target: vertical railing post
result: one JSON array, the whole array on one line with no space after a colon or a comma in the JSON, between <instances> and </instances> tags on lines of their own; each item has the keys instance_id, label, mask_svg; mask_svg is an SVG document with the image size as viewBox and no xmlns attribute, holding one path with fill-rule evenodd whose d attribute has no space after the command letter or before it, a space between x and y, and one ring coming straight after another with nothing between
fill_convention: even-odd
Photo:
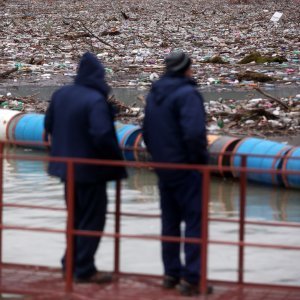
<instances>
[{"instance_id":1,"label":"vertical railing post","mask_svg":"<svg viewBox=\"0 0 300 300\"><path fill-rule=\"evenodd\" d=\"M204 295L207 291L207 252L208 244L208 215L209 211L208 209L209 205L210 185L210 172L209 170L205 170L202 174L203 174L202 183L202 206L201 213L202 211L201 232L201 237L202 243L200 248L201 260L200 293Z\"/></svg>"},{"instance_id":2,"label":"vertical railing post","mask_svg":"<svg viewBox=\"0 0 300 300\"><path fill-rule=\"evenodd\" d=\"M119 236L120 232L120 228L121 216L120 217L121 211L121 182L119 179L116 183L116 192L115 211L115 232L116 236L115 238L114 265L114 271L117 275L120 271L120 240Z\"/></svg>"},{"instance_id":3,"label":"vertical railing post","mask_svg":"<svg viewBox=\"0 0 300 300\"><path fill-rule=\"evenodd\" d=\"M2 142L0 142L0 180L0 224L2 227L3 215L3 159L4 147L4 143ZM2 228L0 228L0 266L2 263Z\"/></svg>"},{"instance_id":4,"label":"vertical railing post","mask_svg":"<svg viewBox=\"0 0 300 300\"><path fill-rule=\"evenodd\" d=\"M243 243L245 239L245 222L246 200L247 177L246 171L241 171L240 174L240 204L239 225L239 243ZM240 245L239 247L238 274L238 283L241 284L244 282L244 245ZM247 156L242 154L241 159L241 166L242 168L246 168L247 164Z\"/></svg>"},{"instance_id":5,"label":"vertical railing post","mask_svg":"<svg viewBox=\"0 0 300 300\"><path fill-rule=\"evenodd\" d=\"M67 178L66 182L67 208L67 242L66 265L66 292L72 292L73 286L73 274L74 254L73 256L74 250L74 237L73 233L74 229L74 210L75 212L74 205L74 162L67 162Z\"/></svg>"}]
</instances>

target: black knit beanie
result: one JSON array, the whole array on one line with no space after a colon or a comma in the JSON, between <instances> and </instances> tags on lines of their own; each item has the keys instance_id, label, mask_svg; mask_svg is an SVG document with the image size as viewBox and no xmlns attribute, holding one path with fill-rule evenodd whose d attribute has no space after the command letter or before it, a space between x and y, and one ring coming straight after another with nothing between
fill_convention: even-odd
<instances>
[{"instance_id":1,"label":"black knit beanie","mask_svg":"<svg viewBox=\"0 0 300 300\"><path fill-rule=\"evenodd\" d=\"M183 74L190 66L192 62L189 56L183 52L179 51L175 51L177 52L172 52L166 57L165 62L166 67L166 71L170 73L178 73Z\"/></svg>"}]
</instances>

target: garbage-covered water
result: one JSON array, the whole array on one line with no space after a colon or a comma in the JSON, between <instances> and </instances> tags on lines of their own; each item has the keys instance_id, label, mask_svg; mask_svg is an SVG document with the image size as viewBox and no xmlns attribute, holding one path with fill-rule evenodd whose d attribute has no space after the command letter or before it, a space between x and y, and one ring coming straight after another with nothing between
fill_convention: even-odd
<instances>
[{"instance_id":1,"label":"garbage-covered water","mask_svg":"<svg viewBox=\"0 0 300 300\"><path fill-rule=\"evenodd\" d=\"M4 1L0 13L0 26L2 30L0 50L3 54L0 60L0 78L11 78L16 81L24 79L35 83L47 82L58 77L63 81L75 74L79 57L87 50L94 52L105 65L107 73L114 86L146 87L164 70L163 60L171 50L180 49L191 55L195 69L195 78L200 85L212 85L225 84L229 86L257 82L279 82L290 84L299 81L299 12L297 0L265 0L239 4L240 1L196 0L187 1L175 0L142 0L120 1L114 6L111 1L103 1L88 0L75 2L70 0L48 1L38 0L34 1ZM282 17L274 21L273 16L279 11Z\"/></svg>"},{"instance_id":2,"label":"garbage-covered water","mask_svg":"<svg viewBox=\"0 0 300 300\"><path fill-rule=\"evenodd\" d=\"M45 162L33 161L19 161L8 159L4 160L4 203L30 204L64 208L63 191L62 185L57 179L49 177L46 173L47 166ZM63 234L45 233L5 230L4 235L3 253L5 262L45 265L59 267L61 256L64 250L65 239ZM300 267L300 251L276 250L250 247L246 249L245 280L253 282L263 282L295 285L300 283L299 271ZM300 223L300 211L299 190L285 189L278 187L261 186L249 183L247 191L247 202L246 215L251 220L256 220ZM122 212L159 214L159 195L156 183L156 177L153 172L141 169L135 170L129 169L129 179L123 182L122 199ZM154 274L162 274L162 267L160 253L160 243L156 241L147 241L131 239L121 239L121 271ZM211 217L220 217L228 219L237 218L239 213L239 189L238 182L214 177L211 184L209 209ZM57 229L64 229L66 216L65 211L54 211L12 208L5 207L4 212L4 224ZM237 269L238 255L237 248L232 246L209 245L209 279L232 280L237 279ZM300 246L300 228L262 226L246 225L246 242ZM132 217L122 217L121 224L121 232L128 234L158 235L160 231L160 224L159 219ZM231 223L211 222L209 232L211 240L238 241L238 225ZM113 270L114 239L109 238L103 238L96 257L97 266L102 269ZM7 150L8 153L30 155L45 156L44 152L12 148ZM111 182L108 187L109 200L109 210L114 211L115 184ZM107 217L106 232L114 232L114 216L110 213Z\"/></svg>"}]
</instances>

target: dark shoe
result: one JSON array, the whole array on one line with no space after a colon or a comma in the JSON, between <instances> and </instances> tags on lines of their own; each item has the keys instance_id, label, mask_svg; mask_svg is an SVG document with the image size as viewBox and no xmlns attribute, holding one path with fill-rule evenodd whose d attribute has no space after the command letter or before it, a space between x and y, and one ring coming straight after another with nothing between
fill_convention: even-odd
<instances>
[{"instance_id":1,"label":"dark shoe","mask_svg":"<svg viewBox=\"0 0 300 300\"><path fill-rule=\"evenodd\" d=\"M179 279L171 276L165 275L167 276L164 276L162 285L163 287L163 288L167 289L171 289L175 288L178 283L179 283Z\"/></svg>"},{"instance_id":2,"label":"dark shoe","mask_svg":"<svg viewBox=\"0 0 300 300\"><path fill-rule=\"evenodd\" d=\"M74 278L74 281L77 283L93 283L100 284L112 282L113 278L113 277L112 273L106 272L97 272L92 275L92 276L85 278Z\"/></svg>"},{"instance_id":3,"label":"dark shoe","mask_svg":"<svg viewBox=\"0 0 300 300\"><path fill-rule=\"evenodd\" d=\"M206 293L208 295L213 294L213 289L214 291L213 286L207 286Z\"/></svg>"},{"instance_id":4,"label":"dark shoe","mask_svg":"<svg viewBox=\"0 0 300 300\"><path fill-rule=\"evenodd\" d=\"M199 293L199 289L198 285L192 284L184 280L181 280L179 284L176 287L176 288L180 293L181 295L186 296L191 296L198 295Z\"/></svg>"},{"instance_id":5,"label":"dark shoe","mask_svg":"<svg viewBox=\"0 0 300 300\"><path fill-rule=\"evenodd\" d=\"M191 296L198 295L199 293L199 285L192 284L184 280L181 280L177 287L176 287L180 294L184 296ZM208 295L213 293L213 287L211 286L207 286L207 289L206 294Z\"/></svg>"}]
</instances>

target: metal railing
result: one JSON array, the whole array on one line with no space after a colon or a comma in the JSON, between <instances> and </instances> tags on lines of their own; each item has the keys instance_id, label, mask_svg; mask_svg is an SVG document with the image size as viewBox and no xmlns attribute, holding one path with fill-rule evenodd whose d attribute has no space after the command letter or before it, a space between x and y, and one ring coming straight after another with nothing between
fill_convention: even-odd
<instances>
[{"instance_id":1,"label":"metal railing","mask_svg":"<svg viewBox=\"0 0 300 300\"><path fill-rule=\"evenodd\" d=\"M4 144L22 145L29 143L7 142L0 142L0 264L2 264L2 249L3 245L2 234L2 230L7 230L9 229L42 232L65 233L67 237L66 270L66 283L65 288L66 292L72 292L73 288L73 257L74 241L73 237L76 235L95 237L109 237L114 239L114 272L119 275L128 274L120 271L120 239L125 238L187 243L201 244L201 279L199 283L201 293L205 294L208 282L207 273L208 244L234 246L238 246L238 281L233 283L274 288L281 287L300 290L300 286L288 286L251 283L245 282L244 275L245 247L255 247L275 249L300 251L300 246L279 245L264 243L253 243L245 242L245 225L249 224L265 226L283 226L296 228L300 228L300 224L296 223L290 223L282 224L278 222L250 221L246 221L245 216L247 185L247 180L246 175L248 172L276 174L291 174L300 176L300 172L296 171L291 171L251 169L245 167L247 164L247 155L241 155L241 167L233 169L235 172L239 172L240 194L240 208L239 219L231 220L220 218L209 218L209 212L208 207L210 194L209 190L212 172L218 172L221 168L217 166L188 165L164 163L142 162L135 162L65 158L60 158L20 155L4 154ZM137 168L154 168L184 170L196 170L202 173L202 201L199 200L199 206L202 202L202 219L201 221L202 235L198 238L187 238L165 237L157 235L149 236L133 234L121 234L121 216L148 217L159 217L159 215L128 213L122 213L121 208L121 183L117 180L116 191L115 212L115 226L114 233L110 233L90 231L75 230L74 225L74 167L76 164L99 165L115 167L123 166ZM67 167L67 178L66 182L67 196L67 223L66 230L20 226L11 226L3 224L3 207L12 207L36 209L63 210L60 208L54 208L37 205L6 204L3 200L3 159L8 159L38 161L43 161L48 162L53 161L66 163ZM210 221L239 223L239 237L237 242L214 240L210 240L208 236L208 227ZM232 167L228 166L223 166L222 171L227 172L232 171ZM30 145L37 145L37 143L33 143ZM136 274L141 276L146 274Z\"/></svg>"}]
</instances>

